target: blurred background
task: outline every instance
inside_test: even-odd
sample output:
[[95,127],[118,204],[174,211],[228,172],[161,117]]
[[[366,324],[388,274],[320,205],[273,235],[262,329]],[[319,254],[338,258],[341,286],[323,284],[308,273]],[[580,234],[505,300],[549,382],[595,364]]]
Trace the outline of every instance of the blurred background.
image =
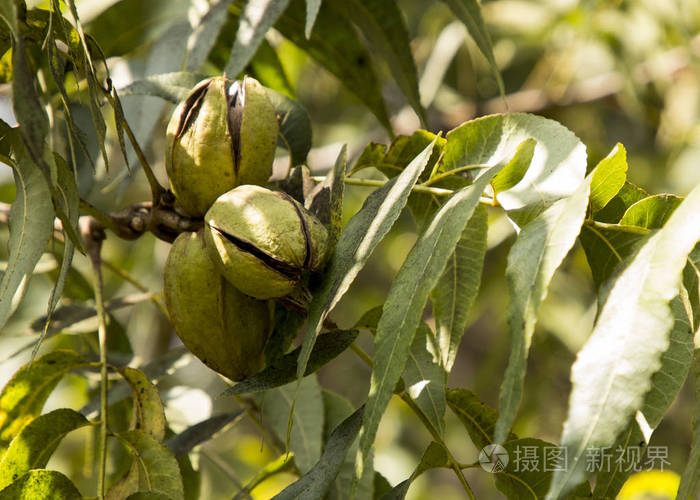
[[[682,196],[700,182],[700,0],[483,0],[483,13],[493,40],[496,60],[505,83],[506,99],[501,98],[489,66],[465,30],[442,1],[398,0],[409,30],[420,80],[421,99],[428,112],[428,129],[445,132],[471,118],[497,112],[531,112],[559,121],[576,133],[587,146],[590,169],[620,141],[628,149],[629,180],[652,193],[672,192]],[[557,274],[541,312],[532,348],[524,398],[514,433],[558,442],[568,400],[570,366],[591,329],[596,312],[595,290],[583,251],[577,245]],[[274,30],[267,38],[277,53],[290,87],[311,116],[314,137],[308,166],[319,176],[332,165],[343,143],[354,160],[368,142],[390,143],[390,137],[368,110],[339,81]],[[112,311],[113,352],[147,362],[179,343],[170,325],[148,295],[162,290],[162,268],[170,246],[148,235],[132,243],[109,237],[105,247],[105,298],[131,297],[136,305]],[[499,388],[509,352],[509,339],[505,316],[508,295],[504,275],[506,257],[513,239],[512,228],[496,209],[491,214],[487,260],[480,294],[448,385],[471,389],[496,408]],[[119,52],[120,39],[106,41],[110,69],[117,88],[148,75],[178,70],[186,48],[182,42],[192,16],[206,9],[206,0],[177,1],[134,47]],[[229,498],[276,454],[251,422],[243,419],[203,446],[192,464],[202,471],[201,499]],[[366,310],[382,304],[392,279],[417,236],[411,218],[405,214],[397,223],[331,317],[340,327],[350,327]],[[150,197],[141,170],[120,164],[116,137],[109,137],[111,163],[108,172],[98,156],[88,108],[75,104],[74,115],[92,147],[96,171],[84,160],[79,166],[81,196],[108,212]],[[160,380],[159,387],[168,407],[168,419],[174,432],[224,409],[238,407],[235,401],[215,398],[227,385],[195,359],[188,359]],[[45,312],[48,294],[58,271],[56,259],[48,252],[26,288],[26,298],[0,336],[0,387],[27,358],[38,335],[31,323]],[[395,399],[384,416],[376,444],[375,467],[394,485],[410,475],[431,438],[403,402]],[[165,128],[172,106],[155,97],[129,96],[123,98],[127,118],[162,181],[166,183],[163,159]],[[692,387],[687,385],[654,435],[651,444],[669,446],[669,468],[681,473],[688,452],[691,433]],[[319,372],[320,384],[347,397],[356,407],[366,398],[370,370],[349,350]],[[65,471],[79,486],[89,488],[92,463],[90,433],[78,431],[66,439],[48,467]],[[408,492],[411,499],[462,499],[460,487],[450,470],[431,470],[419,478]],[[395,132],[408,135],[421,125],[382,65],[376,68],[385,83],[383,90]],[[41,351],[66,346],[88,354],[94,352],[96,323],[88,320],[47,339]],[[83,407],[94,395],[83,377],[68,376],[50,399],[46,410],[61,406]],[[87,259],[77,254],[62,304],[92,298]],[[461,424],[448,412],[447,441],[460,462],[475,462],[477,454]],[[88,29],[118,1],[84,0],[76,3]],[[477,468],[464,471],[479,498],[500,498],[488,474]],[[370,190],[362,187],[347,186],[344,220],[356,212]],[[294,478],[282,473],[252,491],[255,498],[268,498]],[[10,168],[0,165],[0,201],[11,202],[15,196]],[[11,122],[8,84],[0,87],[0,118]],[[208,74],[219,74],[225,62],[214,50],[202,70]],[[371,353],[371,335],[362,331],[358,343]],[[279,150],[277,176],[285,175],[285,151]],[[7,227],[1,226],[0,239],[7,241]],[[364,171],[362,176],[381,178],[377,172]],[[124,269],[128,280],[111,269]],[[44,9],[49,2],[33,2]]]

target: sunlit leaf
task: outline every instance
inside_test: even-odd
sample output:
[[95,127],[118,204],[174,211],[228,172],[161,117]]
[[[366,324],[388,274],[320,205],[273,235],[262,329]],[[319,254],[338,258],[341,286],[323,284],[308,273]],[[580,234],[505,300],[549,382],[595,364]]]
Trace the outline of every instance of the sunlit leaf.
[[73,483],[64,475],[57,471],[40,469],[30,471],[17,479],[11,485],[0,491],[0,500],[32,500],[36,499],[49,500],[81,500],[83,497]]
[[403,500],[405,497],[412,482],[422,473],[433,468],[448,467],[449,463],[447,452],[442,444],[432,441],[424,452],[418,465],[409,478],[403,481],[382,496],[382,500]]
[[200,17],[188,39],[187,44],[187,57],[185,67],[186,71],[193,72],[199,70],[202,65],[206,60],[209,53],[216,41],[217,37],[227,18],[229,4],[232,0],[218,0],[209,4],[205,13]]
[[65,435],[71,431],[90,424],[85,417],[72,410],[64,408],[39,416],[27,424],[10,444],[0,463],[0,491],[16,479],[30,470],[44,468],[58,445]]
[[608,202],[616,196],[625,183],[628,168],[626,151],[624,147],[621,143],[617,143],[611,152],[602,160],[596,166],[592,176],[590,201],[593,212],[598,212],[608,204]]
[[679,196],[663,194],[661,195],[654,195],[643,199],[633,204],[627,209],[619,223],[620,225],[639,226],[651,229],[657,229],[663,226],[675,209],[679,206],[682,200]]
[[673,315],[668,303],[678,294],[681,273],[689,254],[700,238],[700,186],[695,188],[674,212],[661,230],[648,239],[629,265],[612,284],[593,331],[572,368],[572,390],[569,403],[569,413],[560,442],[568,451],[570,467],[566,471],[556,472],[547,498],[553,499],[561,497],[586,476],[584,454],[590,448],[600,449],[613,444],[636,410],[643,408],[644,396],[650,388],[653,375],[661,366],[661,358],[669,343],[669,332],[673,326]]
[[137,421],[136,428],[148,434],[157,441],[163,441],[165,436],[166,424],[164,411],[162,402],[157,389],[145,374],[139,370],[132,368],[126,367],[119,370],[119,372],[128,383],[133,391],[133,398],[136,417]]

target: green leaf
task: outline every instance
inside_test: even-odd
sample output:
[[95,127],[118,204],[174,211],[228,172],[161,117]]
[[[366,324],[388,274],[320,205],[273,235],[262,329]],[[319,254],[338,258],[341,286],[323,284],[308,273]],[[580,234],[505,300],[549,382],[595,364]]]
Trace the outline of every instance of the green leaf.
[[[12,52],[13,77],[12,82],[12,100],[14,112],[19,124],[19,132],[31,161],[41,168],[48,181],[49,177],[49,172],[44,160],[45,142],[49,128],[49,122],[44,107],[40,101],[35,84],[34,71],[30,68],[23,38],[19,35],[14,41]],[[19,157],[15,159],[18,163],[22,161]],[[16,156],[18,146],[14,146]]]
[[85,417],[75,411],[66,408],[55,410],[49,413],[39,416],[27,424],[10,444],[0,463],[0,491],[16,479],[30,470],[44,468],[58,445],[65,435],[71,431],[90,424]]
[[419,463],[414,471],[409,478],[403,481],[382,496],[382,500],[403,500],[405,497],[411,484],[419,475],[428,470],[443,467],[449,467],[449,461],[447,453],[443,445],[433,441],[429,445],[423,454]]
[[171,500],[171,497],[163,493],[155,492],[139,491],[128,496],[126,500]]
[[364,36],[372,44],[373,53],[380,57],[388,66],[394,79],[406,97],[410,105],[416,112],[422,123],[426,123],[425,111],[420,101],[417,72],[411,49],[409,33],[402,14],[395,0],[325,0],[332,3],[333,7],[358,27]]
[[240,410],[216,415],[195,424],[189,427],[178,434],[171,437],[164,443],[173,453],[177,459],[183,458],[197,445],[210,439],[223,428],[242,414],[244,410]]
[[48,500],[81,500],[83,497],[73,483],[66,476],[61,473],[56,471],[40,469],[29,471],[0,492],[0,500],[33,500],[37,499]]
[[450,256],[443,274],[430,295],[436,324],[436,333],[442,358],[441,363],[447,373],[451,371],[460,343],[468,322],[468,314],[479,290],[487,243],[488,219],[488,212],[485,206],[479,205],[465,228],[453,254]]
[[604,208],[618,193],[625,184],[627,171],[628,167],[626,151],[624,147],[621,143],[617,143],[608,156],[599,162],[592,174],[590,201],[593,212],[597,212]]
[[289,4],[289,0],[249,0],[245,5],[239,20],[235,41],[228,61],[224,70],[224,74],[233,75],[240,74],[256,52],[266,33],[277,21]]
[[219,0],[209,4],[206,12],[202,14],[197,23],[193,26],[193,30],[188,39],[187,46],[186,62],[185,67],[186,71],[194,72],[198,70],[206,60],[209,53],[215,44],[220,31],[227,19],[228,9],[231,0]]
[[521,181],[517,185],[498,194],[498,203],[508,211],[508,216],[521,227],[559,199],[570,196],[580,188],[586,172],[586,148],[575,135],[557,122],[530,114],[515,113],[513,114],[488,116],[467,122],[449,132],[444,152],[443,163],[439,170],[445,172],[464,166],[475,165],[490,166],[509,163],[525,140],[534,139],[536,143],[530,166]]
[[81,367],[86,366],[87,362],[80,356],[70,351],[57,350],[49,353],[20,368],[5,386],[0,395],[0,454],[25,425],[39,415],[48,397],[63,376],[70,370]]
[[692,367],[693,371],[694,403],[692,422],[692,439],[690,447],[690,452],[683,471],[676,499],[683,500],[691,498],[694,493],[700,473],[700,348],[695,348],[693,355]]
[[557,202],[523,227],[509,253],[506,274],[510,296],[507,316],[511,334],[511,350],[508,365],[501,385],[499,401],[499,416],[495,433],[495,443],[503,443],[515,419],[522,395],[529,351],[539,309],[546,295],[552,277],[574,244],[579,233],[585,216],[588,203],[589,181],[585,181],[574,194]]
[[509,190],[520,182],[525,175],[532,161],[535,149],[536,143],[535,139],[529,138],[522,142],[518,147],[513,157],[495,177],[491,182],[495,195],[501,192]]
[[619,223],[621,225],[639,226],[651,229],[657,229],[663,226],[676,208],[682,203],[682,198],[676,196],[667,194],[660,194],[647,197],[633,204],[627,209]]
[[579,354],[572,368],[572,389],[569,405],[570,409],[560,442],[566,447],[571,466],[567,471],[555,473],[548,497],[552,499],[561,497],[586,476],[582,457],[587,448],[600,448],[612,445],[636,410],[642,408],[645,394],[650,390],[653,375],[661,366],[661,358],[669,343],[669,333],[674,323],[669,303],[678,293],[681,274],[688,255],[700,239],[700,186],[697,186],[674,212],[661,230],[649,238],[626,269],[615,279],[600,312],[592,334]]
[[121,0],[105,10],[87,24],[87,32],[100,42],[100,46],[106,58],[124,55],[136,50],[158,39],[174,24],[187,18],[187,13],[190,6],[190,0],[150,0],[146,2],[139,0]]
[[299,384],[295,382],[270,390],[259,396],[259,400],[262,404],[262,418],[275,432],[278,437],[284,442],[287,435],[290,412],[293,408],[293,421],[289,438],[289,445],[295,456],[295,461],[299,470],[304,474],[310,471],[321,455],[323,427],[323,405],[321,395],[321,391],[315,376],[309,376],[302,379]]
[[363,426],[360,436],[360,447],[356,461],[357,477],[363,472],[379,423],[407,361],[410,346],[419,323],[430,292],[438,281],[443,271],[479,201],[481,194],[500,167],[495,167],[483,173],[475,183],[456,192],[439,210],[428,227],[421,235],[409,253],[392,284],[386,300],[375,338],[374,364]]
[[159,442],[163,441],[165,436],[166,424],[163,405],[159,395],[158,390],[144,373],[137,369],[127,367],[119,369],[119,373],[127,381],[133,392],[133,396],[134,406],[137,422],[136,428],[146,433]]
[[[524,438],[505,442],[503,446],[510,457],[508,463],[503,471],[494,475],[494,479],[497,489],[503,493],[508,500],[538,500],[544,498],[552,479],[553,469],[566,463],[563,457],[559,460],[557,453],[561,452],[561,448],[542,440],[531,438]],[[590,497],[590,485],[585,482],[576,488],[575,494],[585,497]]]
[[[284,385],[296,380],[298,360],[301,348],[298,348],[283,356],[259,373],[237,383],[223,392],[220,396],[229,396],[233,395],[259,392]],[[334,330],[318,337],[308,361],[304,376],[310,375],[332,360],[347,349],[358,336],[358,330]]]
[[46,179],[40,170],[29,157],[23,144],[14,133],[12,141],[15,158],[15,163],[13,171],[17,194],[10,211],[10,236],[8,246],[9,253],[7,267],[0,281],[0,328],[4,325],[16,306],[15,299],[17,292],[25,287],[35,266],[42,254],[53,232],[54,209],[51,200],[51,194]]
[[362,423],[364,407],[361,407],[337,426],[328,438],[324,451],[317,463],[297,481],[293,483],[273,498],[279,500],[307,499],[312,500],[323,498],[325,494],[333,482],[344,461],[348,450],[355,440]]
[[276,91],[289,98],[294,98],[295,94],[276,51],[264,38],[250,64],[252,71],[261,84]]
[[0,17],[11,30],[13,35],[19,32],[19,27],[17,21],[17,9],[16,4],[14,0],[0,0]]
[[271,89],[266,88],[267,95],[273,106],[276,114],[280,120],[280,141],[289,152],[291,166],[295,166],[304,164],[311,147],[312,139],[312,131],[311,122],[307,112],[299,103],[282,94]]
[[163,494],[174,500],[184,500],[184,493],[181,475],[177,461],[170,450],[156,440],[147,433],[140,430],[131,430],[119,435],[122,441],[129,447],[135,460],[139,467],[139,490]]
[[173,103],[178,103],[186,98],[194,86],[206,77],[200,74],[185,72],[173,72],[154,75],[133,82],[119,90],[120,96],[138,95],[146,95],[159,97]]
[[275,26],[282,34],[307,53],[332,74],[336,76],[345,87],[365,104],[387,130],[391,132],[391,126],[382,96],[380,83],[370,62],[370,55],[354,28],[329,2],[323,2],[318,13],[315,28],[308,39],[305,34],[305,11],[302,0],[292,0],[288,9],[279,18]]
[[310,38],[321,4],[322,0],[306,0],[306,15],[305,34],[306,38]]
[[435,334],[428,325],[422,323],[417,329],[409,351],[404,372],[402,376],[407,392],[442,437],[445,427],[444,416],[446,407],[445,392],[446,375],[441,364],[440,351]]
[[431,143],[404,169],[402,173],[374,192],[368,197],[360,210],[350,220],[341,234],[332,257],[326,268],[324,278],[309,307],[307,325],[297,370],[297,377],[303,376],[315,341],[326,317],[345,293],[367,261],[375,248],[387,233],[400,214],[406,203],[412,189],[430,157],[434,143]]
[[[495,410],[488,406],[472,391],[465,389],[456,389],[454,390],[448,390],[446,394],[448,404],[450,408],[458,417],[467,431],[473,444],[477,449],[481,449],[494,442],[494,432],[498,414]],[[510,433],[507,440],[518,439],[514,434]]]
[[343,145],[336,161],[333,169],[328,172],[323,182],[318,185],[312,192],[310,198],[307,202],[306,207],[327,227],[329,236],[328,241],[328,248],[332,250],[335,246],[342,231],[342,214],[345,179],[345,174],[347,167],[347,145]]
[[295,454],[291,453],[285,453],[262,468],[257,470],[255,474],[248,482],[233,498],[233,500],[249,500],[251,497],[250,492],[267,479],[282,472],[293,471],[294,465],[293,458]]
[[607,203],[605,207],[595,214],[595,220],[607,223],[618,223],[628,208],[635,203],[649,196],[647,192],[635,185],[626,181],[617,194]]
[[[676,297],[671,303],[675,322],[670,334],[670,343],[668,349],[662,354],[661,367],[651,378],[651,390],[646,394],[641,411],[648,427],[653,431],[657,428],[662,418],[680,391],[687,377],[692,362],[693,352],[693,339],[688,321],[688,316],[680,298]],[[643,434],[637,421],[633,419],[608,452],[614,453],[614,459],[608,459],[607,463],[601,460],[601,467],[596,476],[596,487],[594,493],[595,498],[611,498],[616,495],[626,480],[635,470],[635,466],[640,467],[644,458],[644,452],[651,436]]]
[[481,13],[481,7],[477,0],[443,0],[450,8],[456,16],[459,19],[465,24],[471,36],[482,53],[486,58],[491,68],[497,83],[501,96],[505,95],[504,84],[494,57],[492,43]]
[[588,224],[584,224],[579,238],[586,255],[587,260],[591,269],[591,275],[598,290],[620,267],[621,263],[635,251],[643,239],[643,235],[636,232],[632,232],[596,227]]

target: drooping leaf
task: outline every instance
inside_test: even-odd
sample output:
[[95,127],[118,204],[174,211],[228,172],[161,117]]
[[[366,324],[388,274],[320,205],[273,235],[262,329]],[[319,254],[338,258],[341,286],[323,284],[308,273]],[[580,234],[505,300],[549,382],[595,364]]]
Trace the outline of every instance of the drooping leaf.
[[402,173],[374,192],[368,197],[363,206],[350,220],[341,234],[332,257],[328,265],[322,282],[309,307],[307,325],[296,374],[301,377],[306,371],[306,366],[317,336],[326,317],[345,293],[367,261],[375,248],[387,233],[400,214],[412,189],[430,157],[434,143],[431,143],[404,169]]
[[473,184],[458,191],[442,206],[409,253],[392,284],[386,300],[375,338],[374,364],[357,459],[357,478],[363,472],[366,459],[372,446],[381,417],[405,366],[411,344],[429,295],[440,277],[463,232],[464,228],[474,212],[483,191],[500,167],[494,167],[484,172]]
[[[299,354],[302,348],[297,348],[279,359],[259,373],[239,382],[223,392],[221,396],[259,392],[284,385],[296,380]],[[305,376],[312,374],[347,349],[357,337],[358,330],[335,330],[318,337],[306,367]]]
[[107,58],[127,54],[158,39],[174,24],[183,19],[187,19],[187,12],[190,7],[190,0],[152,0],[145,2],[138,0],[122,0],[115,3],[89,22],[86,27],[87,31],[94,39],[99,40],[102,51]]
[[184,500],[184,493],[182,480],[178,464],[171,451],[147,433],[140,430],[131,430],[119,435],[121,439],[129,448],[139,468],[139,490],[148,492],[159,493],[173,500]]
[[436,332],[443,369],[449,373],[455,360],[460,343],[468,322],[468,313],[478,294],[486,250],[488,223],[488,212],[485,206],[479,205],[467,224],[454,252],[450,257],[443,273],[430,295],[436,324]]
[[447,452],[442,444],[432,441],[423,454],[419,463],[414,471],[409,478],[403,481],[382,496],[382,500],[403,500],[405,497],[412,482],[420,475],[424,472],[433,468],[448,467],[449,463]]
[[314,500],[323,497],[334,480],[343,463],[348,450],[357,437],[362,421],[364,407],[361,407],[337,426],[329,437],[324,449],[323,453],[317,463],[297,481],[286,488],[273,498],[279,500],[286,500],[301,499]]
[[199,70],[202,65],[206,60],[209,53],[216,41],[217,37],[227,18],[229,4],[232,0],[219,0],[210,3],[206,11],[198,20],[187,42],[187,56],[185,70],[191,72],[195,72]]
[[690,446],[690,451],[682,474],[676,500],[684,500],[691,497],[695,491],[698,479],[700,476],[700,348],[695,348],[693,355],[692,368],[693,376],[694,398],[695,398],[693,410],[692,425],[692,440]]
[[275,26],[282,34],[307,53],[332,74],[336,76],[347,89],[362,101],[377,118],[382,126],[391,132],[391,126],[381,92],[381,87],[375,72],[371,65],[369,53],[351,24],[346,21],[330,2],[323,2],[320,7],[314,29],[308,39],[305,34],[305,9],[302,0],[291,0],[289,7],[278,19]]
[[57,350],[49,353],[37,359],[33,363],[24,365],[4,387],[0,396],[0,454],[24,426],[39,415],[48,397],[63,376],[69,371],[87,365],[84,359],[71,351]]
[[402,376],[407,392],[441,436],[444,431],[444,415],[446,407],[445,392],[446,375],[441,364],[440,350],[435,333],[423,322],[417,329],[409,351],[404,372]]
[[38,470],[32,470],[15,480],[11,485],[0,491],[0,500],[32,500],[36,499],[49,500],[80,500],[83,498],[79,491],[71,481],[64,475],[57,471],[40,469]]
[[310,37],[321,5],[322,0],[306,0],[306,14],[305,35],[308,39]]
[[450,8],[457,17],[464,23],[473,39],[480,50],[487,60],[490,66],[496,80],[501,96],[505,95],[504,84],[494,57],[492,42],[481,13],[481,7],[478,0],[443,0]]
[[342,214],[345,179],[345,174],[347,167],[347,146],[343,145],[336,161],[333,169],[328,172],[323,182],[318,185],[311,194],[310,198],[307,202],[306,207],[328,228],[329,238],[328,248],[332,250],[337,242],[342,229]]
[[[450,408],[458,417],[467,431],[473,444],[477,449],[481,449],[494,442],[494,432],[498,414],[495,410],[485,404],[476,394],[469,390],[465,389],[457,389],[453,390],[448,390],[446,394],[448,404]],[[507,439],[509,441],[518,438],[514,434],[510,433]]]
[[661,365],[661,357],[669,344],[669,332],[673,326],[673,316],[668,303],[678,294],[682,269],[689,254],[700,238],[700,187],[696,187],[670,217],[662,229],[648,239],[629,265],[615,280],[611,287],[591,335],[572,368],[572,390],[569,403],[570,410],[563,432],[561,442],[567,449],[571,466],[565,471],[555,473],[547,498],[553,499],[561,497],[587,475],[581,458],[587,448],[600,448],[612,445],[633,414],[642,407],[645,395],[651,387],[651,379]]
[[575,135],[557,122],[530,114],[514,113],[505,115],[492,115],[466,122],[448,133],[440,172],[446,172],[463,166],[478,165],[490,166],[510,162],[524,140],[534,139],[536,143],[530,166],[520,182],[506,191],[499,192],[498,203],[508,211],[508,216],[521,227],[559,199],[570,196],[580,188],[586,171],[586,148]]
[[177,103],[185,99],[195,85],[205,77],[197,73],[183,72],[174,72],[149,76],[144,79],[135,81],[118,90],[121,96],[138,95],[146,95],[159,97],[173,103]]
[[323,405],[321,395],[321,391],[315,376],[312,375],[301,379],[297,392],[297,381],[289,384],[269,390],[259,397],[262,402],[262,418],[273,430],[283,443],[287,436],[290,411],[293,407],[291,432],[289,438],[289,446],[295,457],[295,461],[299,470],[304,474],[310,471],[321,455],[323,427]]
[[633,204],[627,209],[619,223],[621,225],[638,226],[653,229],[657,229],[663,226],[673,212],[678,206],[682,202],[682,198],[672,195],[667,195],[663,194],[650,196],[639,201]]
[[16,479],[30,470],[44,468],[58,445],[65,435],[71,431],[90,424],[85,417],[71,409],[63,408],[39,416],[27,424],[10,444],[0,463],[0,491]]
[[280,128],[279,132],[281,144],[289,151],[290,157],[291,167],[304,164],[311,147],[312,139],[312,133],[311,122],[307,112],[299,103],[276,91],[268,88],[266,89],[267,95],[273,106],[280,122]]
[[225,74],[235,76],[241,73],[256,52],[266,33],[277,21],[289,4],[289,0],[249,0],[245,5],[240,16],[234,44],[228,61],[224,70]]
[[604,208],[610,200],[614,198],[625,184],[628,166],[625,147],[618,142],[611,152],[602,160],[596,166],[592,176],[590,200],[592,211],[597,212]]
[[10,215],[10,236],[8,244],[9,253],[7,267],[0,281],[0,328],[4,325],[16,306],[15,297],[18,291],[24,287],[52,235],[54,214],[50,191],[46,179],[39,168],[29,156],[22,142],[17,135],[13,133],[12,140],[15,162],[13,169],[17,195],[12,205]]
[[231,422],[240,416],[244,410],[238,410],[236,411],[219,414],[197,423],[189,427],[178,434],[167,439],[164,444],[172,451],[176,459],[184,458],[195,446],[212,438],[218,432]]
[[422,107],[418,87],[418,77],[414,59],[412,55],[408,30],[404,21],[403,15],[395,1],[391,0],[327,0],[336,9],[351,22],[355,24],[372,45],[373,51],[381,60],[387,64],[395,81],[420,119],[422,123],[426,122],[425,111]]
[[507,368],[501,385],[499,401],[499,417],[495,432],[495,443],[503,443],[515,419],[522,395],[527,364],[528,354],[540,306],[547,294],[549,284],[556,270],[575,243],[585,216],[588,202],[589,184],[587,180],[572,195],[557,202],[523,227],[509,253],[506,274],[510,296],[507,315],[511,334],[511,350]]
[[141,370],[125,367],[118,371],[132,388],[134,405],[136,417],[136,428],[146,433],[159,442],[163,441],[165,436],[166,424],[163,405],[157,389]]

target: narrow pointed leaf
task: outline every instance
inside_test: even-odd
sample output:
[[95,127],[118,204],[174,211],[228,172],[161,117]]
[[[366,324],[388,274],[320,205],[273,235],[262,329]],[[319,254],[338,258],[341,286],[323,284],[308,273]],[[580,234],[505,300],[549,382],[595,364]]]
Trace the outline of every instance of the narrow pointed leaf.
[[488,225],[488,212],[485,206],[479,204],[467,225],[453,253],[450,257],[442,276],[430,295],[436,323],[436,333],[442,358],[442,365],[447,373],[452,369],[462,337],[468,324],[468,315],[479,291],[486,250]]
[[25,285],[51,237],[53,229],[54,211],[48,184],[39,167],[32,161],[19,137],[13,134],[12,142],[15,161],[13,171],[17,194],[10,211],[10,236],[8,246],[9,253],[7,267],[0,281],[0,328],[4,325],[16,306],[15,297],[18,290]]
[[258,399],[262,405],[262,419],[270,426],[281,441],[285,443],[288,430],[289,414],[293,407],[291,434],[289,438],[289,446],[295,457],[295,461],[299,470],[304,474],[310,471],[321,455],[323,427],[323,405],[320,387],[314,375],[302,379],[297,393],[297,383],[295,382],[270,390],[259,396]]
[[197,445],[210,439],[223,428],[242,414],[244,410],[240,410],[216,415],[195,424],[189,427],[178,434],[171,437],[164,443],[173,453],[176,459],[180,459],[184,457]]
[[310,38],[321,4],[322,0],[306,0],[306,15],[305,34],[306,38]]
[[458,191],[442,206],[409,253],[392,284],[377,329],[375,344],[374,366],[364,420],[357,460],[357,472],[362,473],[371,449],[381,417],[405,366],[411,344],[430,293],[439,279],[443,271],[479,201],[481,194],[500,167],[494,167],[485,172],[472,185]]
[[323,182],[318,185],[311,194],[310,199],[306,202],[307,208],[328,228],[329,238],[328,248],[333,249],[338,240],[340,234],[342,230],[342,214],[345,179],[345,174],[347,167],[347,145],[343,145],[336,161],[333,169],[327,173],[326,177]]
[[630,264],[617,278],[611,287],[591,335],[572,368],[572,390],[569,403],[570,410],[563,432],[561,442],[568,450],[570,469],[555,474],[548,496],[549,499],[560,498],[586,476],[583,457],[587,448],[600,448],[612,445],[635,411],[642,407],[645,395],[651,387],[651,379],[661,365],[661,357],[669,344],[669,334],[674,322],[669,303],[678,294],[681,274],[689,254],[700,238],[700,186],[697,186],[675,211],[661,230],[649,238]]
[[418,86],[418,77],[414,59],[412,55],[409,35],[402,13],[394,0],[325,0],[330,3],[350,21],[356,25],[372,45],[373,50],[388,66],[394,79],[421,121],[425,123],[425,111],[421,104]]
[[[226,396],[259,392],[281,386],[297,380],[297,373],[298,359],[301,348],[297,348],[279,359],[259,373],[239,382],[223,392],[220,396]],[[357,337],[359,332],[355,330],[335,330],[318,337],[308,362],[304,376],[310,375],[335,358],[347,349]]]
[[375,248],[391,228],[406,204],[408,197],[420,174],[429,160],[434,142],[429,145],[404,169],[402,173],[374,192],[368,197],[363,206],[350,220],[341,234],[332,257],[326,269],[323,281],[310,304],[305,335],[297,369],[298,378],[303,376],[316,338],[326,317],[346,292],[369,258]]
[[597,212],[604,208],[612,198],[614,198],[625,184],[628,166],[625,147],[618,142],[611,152],[602,160],[596,166],[592,176],[590,201],[593,212]]
[[441,436],[444,431],[444,416],[446,407],[445,392],[446,375],[441,364],[439,347],[434,332],[423,322],[416,331],[414,339],[410,348],[404,372],[402,376],[407,392]]
[[273,498],[277,500],[288,500],[303,499],[312,500],[323,498],[337,475],[343,463],[348,450],[356,438],[362,422],[364,407],[361,407],[337,426],[328,438],[324,451],[319,460],[311,469],[298,480]]
[[515,419],[522,394],[529,350],[540,306],[546,296],[549,284],[555,272],[575,242],[584,219],[588,202],[589,183],[585,181],[573,195],[557,202],[523,227],[509,253],[506,274],[510,295],[508,310],[508,319],[511,335],[511,350],[508,364],[501,387],[499,401],[499,417],[495,432],[495,443],[503,443]]
[[229,5],[232,0],[219,0],[209,4],[207,11],[201,17],[198,21],[188,39],[187,44],[187,50],[186,71],[194,72],[198,70],[206,60],[209,53],[215,44],[217,37],[227,18]]
[[245,5],[240,17],[235,41],[227,64],[223,72],[233,78],[240,74],[256,52],[267,31],[273,26],[288,6],[290,0],[249,0]]
[[443,0],[450,8],[457,17],[464,23],[473,39],[488,62],[491,68],[497,83],[501,96],[505,95],[504,84],[494,57],[492,42],[481,13],[481,7],[478,0]]
[[47,399],[60,380],[68,371],[87,365],[86,361],[78,355],[70,351],[57,350],[49,353],[37,359],[33,363],[24,365],[4,387],[0,396],[0,453],[25,425],[39,415]]
[[63,408],[41,415],[25,426],[15,439],[11,443],[7,451],[0,462],[0,491],[16,479],[30,470],[44,468],[58,445],[65,435],[71,431],[90,424],[85,417],[72,410]]
[[30,471],[16,480],[9,486],[0,492],[0,500],[28,500],[32,499],[53,500],[82,500],[83,497],[73,483],[64,475],[57,471],[40,469]]
[[328,71],[337,77],[344,86],[365,104],[387,130],[391,132],[391,126],[381,91],[381,86],[370,60],[370,54],[353,27],[328,1],[322,2],[313,32],[308,40],[305,34],[305,12],[303,0],[292,0],[288,9],[279,18],[275,26],[282,34],[307,53]]
[[690,446],[690,452],[683,471],[676,499],[683,500],[691,498],[696,488],[697,482],[700,477],[700,348],[695,348],[693,356],[693,381],[695,402],[694,403],[692,425],[692,440]]

